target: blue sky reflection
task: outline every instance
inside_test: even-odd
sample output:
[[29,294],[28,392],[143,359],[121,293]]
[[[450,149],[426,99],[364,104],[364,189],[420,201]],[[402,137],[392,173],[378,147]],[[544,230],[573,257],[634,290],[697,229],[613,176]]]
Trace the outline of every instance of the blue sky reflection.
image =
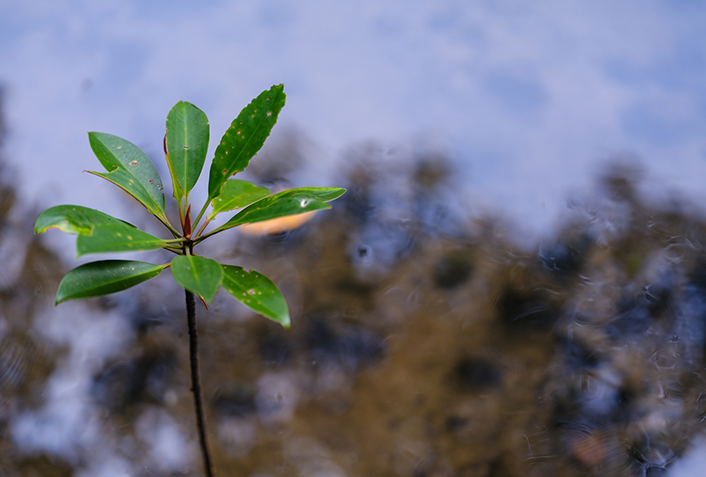
[[85,132],[95,130],[120,135],[144,148],[161,167],[160,145],[167,111],[178,100],[192,101],[210,116],[213,137],[219,137],[243,105],[269,85],[284,82],[289,98],[278,127],[300,129],[319,146],[322,186],[331,180],[325,175],[351,145],[372,139],[386,145],[433,143],[447,149],[461,166],[468,187],[460,192],[471,208],[494,207],[535,233],[554,221],[571,193],[587,189],[598,166],[614,153],[634,152],[646,166],[656,188],[676,188],[699,201],[706,199],[706,79],[706,53],[701,39],[706,17],[706,7],[696,3],[597,2],[573,4],[551,0],[513,5],[493,2],[434,1],[288,2],[281,0],[206,3],[113,1],[32,1],[0,5],[0,80],[6,87],[10,139],[6,155],[22,181],[24,199],[45,207],[61,201],[98,206],[111,213],[121,213],[99,180],[79,173],[96,167]]

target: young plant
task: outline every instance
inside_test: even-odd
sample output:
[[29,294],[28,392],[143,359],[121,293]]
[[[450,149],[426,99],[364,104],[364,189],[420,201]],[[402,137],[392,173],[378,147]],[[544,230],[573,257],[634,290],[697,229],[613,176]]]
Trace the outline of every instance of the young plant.
[[[163,248],[177,255],[168,264],[155,264],[130,260],[106,260],[87,263],[70,271],[60,282],[55,304],[68,300],[96,297],[121,291],[155,277],[168,267],[179,285],[185,289],[188,326],[190,337],[190,362],[197,424],[206,475],[214,475],[206,435],[206,426],[198,367],[198,342],[195,318],[195,293],[207,307],[221,287],[248,308],[288,328],[291,323],[285,299],[273,282],[259,272],[246,270],[238,266],[221,264],[214,260],[194,254],[195,247],[211,236],[238,226],[329,208],[329,202],[341,196],[346,189],[313,187],[290,189],[270,195],[270,190],[245,181],[230,178],[244,170],[269,135],[285,102],[284,85],[276,85],[262,93],[243,109],[224,134],[216,149],[210,168],[207,199],[193,221],[189,196],[200,175],[206,158],[209,139],[209,124],[206,115],[194,105],[183,101],[176,104],[167,115],[164,149],[179,213],[179,229],[170,222],[165,213],[165,199],[159,174],[148,156],[132,143],[113,135],[94,132],[89,133],[90,146],[107,172],[90,172],[118,186],[138,201],[167,228],[171,238],[165,239],[147,233],[124,221],[93,209],[74,205],[60,205],[44,211],[35,222],[35,233],[43,233],[52,227],[77,236],[77,257],[93,253],[143,251]],[[224,224],[210,231],[206,228],[219,213],[238,211]],[[211,210],[199,224],[210,205]]]

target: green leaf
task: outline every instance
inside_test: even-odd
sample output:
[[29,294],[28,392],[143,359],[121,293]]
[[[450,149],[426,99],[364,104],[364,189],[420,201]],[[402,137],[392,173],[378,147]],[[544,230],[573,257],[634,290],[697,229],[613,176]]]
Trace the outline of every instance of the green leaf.
[[71,205],[54,206],[40,214],[35,224],[35,233],[44,233],[50,228],[56,228],[70,234],[79,234],[77,242],[77,256],[93,253],[136,251],[157,249],[169,245],[166,241],[140,230],[128,223],[96,210],[84,207]]
[[75,205],[59,205],[46,210],[37,218],[34,231],[39,234],[46,232],[50,228],[55,228],[67,233],[72,234],[91,235],[93,230],[96,225],[120,224],[135,228],[132,225],[97,210]]
[[333,200],[344,194],[347,190],[340,188],[312,188],[299,188],[287,190],[262,199],[243,209],[225,224],[215,230],[220,231],[243,224],[260,222],[290,215],[294,215],[316,210],[328,209],[332,206],[325,203]]
[[174,258],[171,263],[171,269],[174,279],[183,287],[187,290],[200,295],[207,303],[211,302],[223,280],[223,271],[220,265],[214,260],[198,256],[181,255]]
[[234,179],[224,182],[220,195],[213,200],[212,205],[213,209],[207,219],[212,220],[219,213],[243,208],[269,195],[270,192],[267,188],[258,186],[250,182]]
[[149,157],[136,146],[128,141],[113,135],[95,132],[90,132],[89,137],[90,145],[96,156],[108,172],[104,173],[88,171],[113,183],[121,188],[141,203],[152,213],[160,217],[164,217],[165,198],[162,192],[162,183],[158,172]]
[[241,111],[222,138],[218,146],[210,169],[209,182],[209,202],[220,194],[223,183],[231,176],[244,170],[253,156],[260,150],[276,122],[280,111],[284,105],[286,97],[283,85],[276,85],[263,92]]
[[56,304],[72,299],[78,299],[96,297],[119,292],[148,280],[160,274],[167,265],[155,265],[145,262],[122,260],[107,260],[88,263],[71,270],[60,282],[56,298]]
[[92,253],[122,252],[133,251],[141,251],[158,249],[170,245],[166,241],[124,223],[116,224],[99,224],[94,226],[91,235],[79,235],[77,242],[77,257]]
[[203,168],[207,153],[209,138],[209,125],[207,115],[191,103],[180,101],[169,112],[166,123],[167,134],[166,141],[170,169],[174,182],[175,199],[180,200],[183,195],[187,196],[198,180]]
[[274,283],[257,271],[244,271],[242,267],[227,265],[221,265],[224,273],[222,287],[240,302],[257,313],[281,324],[288,329],[290,325],[290,318],[285,299]]

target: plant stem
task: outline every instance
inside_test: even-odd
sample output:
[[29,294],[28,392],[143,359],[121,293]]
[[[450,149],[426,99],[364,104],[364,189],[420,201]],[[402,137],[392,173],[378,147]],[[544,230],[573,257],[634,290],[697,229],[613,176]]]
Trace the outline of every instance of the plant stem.
[[203,404],[203,395],[201,387],[198,362],[198,339],[196,321],[194,293],[185,290],[186,298],[187,317],[190,341],[190,362],[192,385],[191,389],[193,393],[198,432],[206,476],[211,477],[215,475],[208,444],[205,414]]
[[176,237],[174,238],[179,238],[182,236],[174,229],[166,218],[167,217],[161,217],[157,215],[154,216],[164,225],[168,228],[171,233]]
[[207,226],[210,222],[208,218],[206,220],[199,230],[196,235],[197,238],[202,234]]
[[198,244],[199,243],[209,237],[225,230],[228,230],[221,228],[224,226],[222,226],[209,232],[194,239],[193,240],[194,245]]
[[201,219],[207,208],[210,203],[211,199],[209,198],[204,205],[193,223],[193,228],[197,227]]

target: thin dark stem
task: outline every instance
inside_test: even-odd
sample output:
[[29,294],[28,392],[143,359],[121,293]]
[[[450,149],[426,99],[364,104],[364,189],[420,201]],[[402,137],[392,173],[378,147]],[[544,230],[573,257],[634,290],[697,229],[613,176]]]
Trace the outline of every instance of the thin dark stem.
[[205,470],[206,477],[213,477],[215,473],[212,462],[207,439],[207,435],[205,414],[203,404],[203,395],[200,381],[198,359],[198,339],[196,323],[195,304],[194,293],[185,290],[186,298],[187,317],[190,341],[190,361],[192,385],[191,389],[193,393],[198,432]]

